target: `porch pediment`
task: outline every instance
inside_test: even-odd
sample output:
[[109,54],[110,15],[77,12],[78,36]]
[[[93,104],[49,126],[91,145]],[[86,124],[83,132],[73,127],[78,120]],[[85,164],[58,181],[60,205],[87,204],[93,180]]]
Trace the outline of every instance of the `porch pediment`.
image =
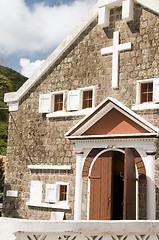
[[113,108],[108,112],[108,113],[99,120],[86,131],[81,135],[102,135],[123,134],[127,134],[144,133],[148,133],[148,130],[144,128],[126,116],[118,111],[117,109]]
[[66,133],[66,137],[70,138],[73,137],[78,136],[82,137],[87,136],[107,136],[126,136],[139,135],[156,134],[159,132],[159,129],[151,124],[141,117],[125,106],[115,99],[111,98],[106,98],[102,103],[97,106],[93,112],[85,117],[69,131]]

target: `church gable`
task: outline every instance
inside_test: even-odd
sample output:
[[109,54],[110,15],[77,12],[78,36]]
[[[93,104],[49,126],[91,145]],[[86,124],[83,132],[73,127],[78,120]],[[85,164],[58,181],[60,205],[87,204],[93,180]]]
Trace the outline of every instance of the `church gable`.
[[84,136],[99,135],[121,135],[146,134],[159,132],[159,129],[155,127],[144,119],[135,113],[115,99],[108,97],[102,103],[97,106],[93,112],[84,118],[69,131],[66,133],[66,137]]
[[117,110],[113,108],[112,110],[111,110],[97,122],[92,126],[85,132],[81,135],[104,135],[123,134],[133,134],[144,133],[148,133],[148,131],[139,125],[123,114],[121,113]]

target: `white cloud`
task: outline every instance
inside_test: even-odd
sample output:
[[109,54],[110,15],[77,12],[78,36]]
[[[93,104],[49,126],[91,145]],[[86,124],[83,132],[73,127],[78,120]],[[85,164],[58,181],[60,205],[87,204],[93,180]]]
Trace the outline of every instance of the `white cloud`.
[[22,67],[21,72],[21,74],[27,77],[30,77],[35,71],[44,61],[45,60],[36,60],[35,62],[31,62],[30,60],[25,58],[21,58],[20,61],[20,66]]
[[31,8],[27,7],[24,0],[0,0],[0,7],[1,11],[0,18],[0,27],[1,31],[0,38],[0,52],[7,54],[19,53],[24,54],[32,54],[38,52],[45,52],[51,50],[61,42],[80,20],[91,8],[98,0],[76,0],[68,5],[64,4],[63,5],[50,7],[45,5],[43,2],[36,4]]

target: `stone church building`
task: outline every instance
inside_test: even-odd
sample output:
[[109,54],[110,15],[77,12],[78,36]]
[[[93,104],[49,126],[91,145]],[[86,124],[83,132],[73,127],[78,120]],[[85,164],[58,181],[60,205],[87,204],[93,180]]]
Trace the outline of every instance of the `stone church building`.
[[31,77],[17,92],[5,94],[5,101],[9,106],[10,115],[9,120],[7,157],[3,216],[8,217],[15,217],[31,219],[73,220],[118,220],[159,219],[159,146],[158,142],[159,126],[159,2],[155,0],[99,0],[91,11],[71,35],[66,38]]

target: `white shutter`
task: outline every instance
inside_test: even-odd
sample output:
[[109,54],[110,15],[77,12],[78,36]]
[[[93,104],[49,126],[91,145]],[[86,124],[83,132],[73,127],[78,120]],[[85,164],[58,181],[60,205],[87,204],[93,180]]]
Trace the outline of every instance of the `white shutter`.
[[138,80],[137,82],[136,89],[136,104],[140,104],[140,100],[141,88],[141,84]]
[[154,79],[153,82],[153,100],[155,103],[159,103],[159,79]]
[[40,181],[31,181],[30,190],[30,202],[36,202],[40,203],[42,200],[42,182]]
[[48,202],[56,202],[56,184],[46,184],[46,192],[45,201]]
[[80,91],[78,90],[74,90],[72,91],[68,91],[68,93],[67,98],[68,96],[67,105],[67,109],[68,111],[79,110],[80,106]]
[[41,94],[39,98],[39,113],[47,113],[51,112],[51,94]]
[[60,183],[57,182],[56,185],[56,201],[58,204],[60,197]]

